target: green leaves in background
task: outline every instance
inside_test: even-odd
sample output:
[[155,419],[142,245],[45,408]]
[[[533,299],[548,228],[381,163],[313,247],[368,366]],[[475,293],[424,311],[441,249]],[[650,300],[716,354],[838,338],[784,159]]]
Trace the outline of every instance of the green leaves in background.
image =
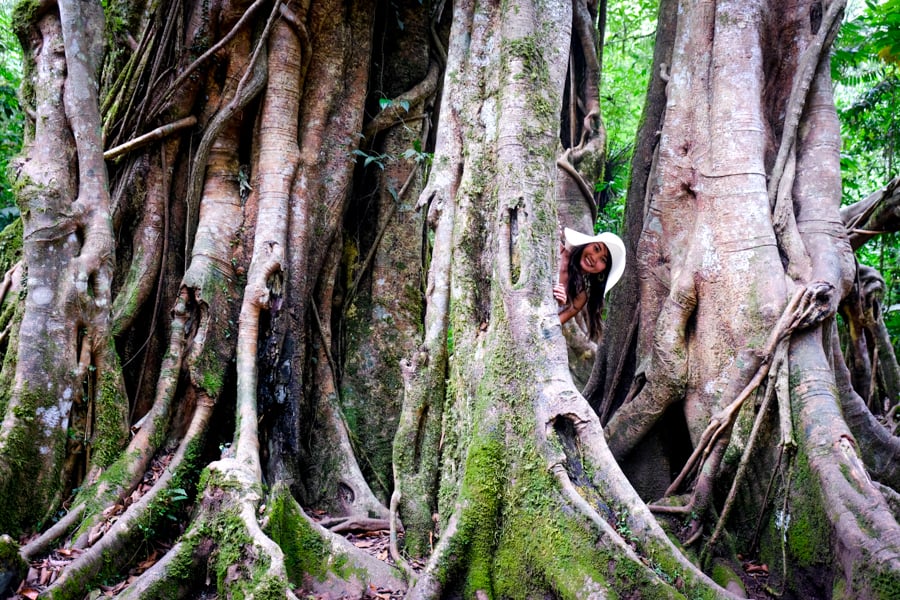
[[[900,138],[900,0],[868,0],[849,3],[848,14],[835,42],[832,60],[832,76],[835,83],[835,98],[841,125],[842,143],[841,163],[844,203],[849,204],[860,200],[887,184],[897,173],[897,152]],[[897,234],[884,234],[857,250],[857,260],[879,270],[885,280],[884,318],[896,351],[900,349],[900,252],[897,242]]]
[[18,216],[8,172],[9,160],[19,152],[22,145],[24,116],[17,98],[17,90],[21,81],[22,57],[20,45],[14,35],[11,16],[13,4],[11,0],[0,0],[0,230]]

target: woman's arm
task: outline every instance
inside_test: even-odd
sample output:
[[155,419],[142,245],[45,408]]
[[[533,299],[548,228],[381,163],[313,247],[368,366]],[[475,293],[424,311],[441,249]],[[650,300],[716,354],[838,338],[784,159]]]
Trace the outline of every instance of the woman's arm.
[[586,302],[587,295],[584,291],[575,298],[571,304],[562,308],[558,314],[560,319],[561,324],[564,324],[578,313],[584,306]]

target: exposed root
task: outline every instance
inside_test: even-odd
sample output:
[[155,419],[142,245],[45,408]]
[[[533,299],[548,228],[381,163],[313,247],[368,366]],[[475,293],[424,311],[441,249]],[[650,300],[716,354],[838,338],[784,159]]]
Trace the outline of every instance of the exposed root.
[[102,477],[88,498],[81,498],[65,517],[22,549],[23,556],[30,560],[43,552],[57,539],[68,532],[71,527],[78,524],[82,533],[79,539],[75,540],[74,547],[83,548],[87,546],[87,533],[106,517],[101,514],[91,514],[86,521],[81,522],[88,503],[111,505],[127,496],[140,481],[148,467],[150,461],[158,449],[152,441],[161,438],[160,433],[168,426],[171,407],[181,368],[184,345],[184,329],[188,316],[186,306],[186,290],[182,289],[181,296],[175,308],[171,326],[170,343],[158,381],[156,399],[152,408],[142,420],[142,424],[133,430],[134,434],[127,448],[121,455],[113,472],[124,466],[125,477],[112,486]]
[[335,533],[344,533],[354,531],[373,531],[387,529],[391,526],[388,519],[384,519],[368,518],[356,516],[347,516],[345,517],[333,517],[322,520],[319,524],[323,527]]
[[160,503],[164,505],[167,501],[165,494],[172,485],[176,475],[180,478],[184,476],[183,467],[190,467],[185,464],[185,455],[203,441],[214,404],[208,399],[199,401],[190,426],[168,467],[156,482],[153,488],[127,509],[98,541],[72,562],[50,589],[51,593],[62,594],[63,590],[76,588],[83,590],[84,584],[92,579],[108,562],[116,565],[122,558],[122,550],[138,536],[142,534],[141,524],[152,520],[151,510]]
[[861,397],[855,392],[850,383],[850,374],[840,350],[837,329],[832,328],[832,360],[835,366],[835,379],[844,418],[860,448],[860,452],[868,470],[874,479],[896,490],[900,490],[900,462],[897,458],[900,454],[900,440],[874,417]]
[[159,581],[166,579],[167,575],[172,567],[172,563],[179,558],[184,550],[183,544],[179,542],[174,545],[149,569],[136,579],[116,597],[120,600],[128,600],[144,598],[153,598]]
[[85,503],[80,503],[67,512],[65,516],[60,519],[52,527],[48,528],[45,532],[22,547],[20,551],[21,556],[27,561],[33,560],[39,555],[45,552],[56,540],[64,535],[81,520],[86,508]]
[[[714,589],[722,598],[736,598],[733,594],[715,584],[702,570],[689,560],[676,548],[647,507],[634,490],[605,444],[599,419],[581,398],[563,394],[551,405],[556,408],[545,422],[549,432],[555,428],[554,423],[560,419],[569,421],[574,427],[578,446],[586,471],[594,473],[591,483],[594,490],[604,490],[603,495],[612,499],[622,507],[617,509],[629,531],[635,536],[637,546],[626,551],[626,556],[638,560],[638,564],[647,565],[653,562],[657,556],[669,556],[674,558],[686,585]],[[611,527],[591,506],[585,507],[572,493],[579,497],[577,490],[567,491],[567,496],[581,512],[588,510],[594,514],[584,513],[603,533],[609,533]],[[620,549],[629,545],[621,539],[620,534],[614,530],[609,543]],[[575,409],[573,403],[585,404],[583,409]]]
[[799,444],[815,477],[822,495],[822,505],[835,535],[843,542],[835,547],[836,559],[846,578],[848,595],[859,597],[873,597],[879,582],[896,581],[900,573],[900,527],[883,497],[871,482],[841,415],[834,393],[835,384],[829,362],[823,351],[821,330],[816,329],[796,335],[791,348],[791,372],[798,379],[791,388],[795,399],[794,417],[798,424]]
[[443,587],[438,574],[442,571],[448,571],[455,567],[462,557],[454,554],[452,550],[455,546],[451,543],[455,541],[463,511],[460,505],[450,517],[445,527],[440,540],[434,549],[425,567],[413,582],[407,594],[407,600],[439,600]]

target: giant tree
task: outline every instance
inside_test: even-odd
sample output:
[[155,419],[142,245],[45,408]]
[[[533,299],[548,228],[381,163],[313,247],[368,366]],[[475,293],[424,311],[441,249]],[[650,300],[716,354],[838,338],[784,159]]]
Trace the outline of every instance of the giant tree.
[[[606,143],[597,86],[603,2],[343,2],[339,1],[97,4],[62,0],[20,5],[18,34],[29,59],[24,96],[31,125],[16,175],[22,222],[20,262],[8,230],[0,478],[0,529],[42,532],[24,539],[22,558],[75,557],[42,591],[47,597],[79,597],[155,544],[166,552],[120,592],[130,597],[191,597],[207,587],[224,596],[291,597],[296,589],[362,597],[367,586],[409,590],[409,597],[729,597],[745,593],[726,574],[738,551],[770,562],[775,587],[846,597],[888,595],[898,588],[895,440],[874,420],[855,389],[836,335],[835,314],[861,288],[839,204],[838,138],[826,53],[843,9],[841,2],[661,2],[652,80],[632,170],[627,213],[628,277],[612,296],[605,334],[584,393],[573,383],[566,347],[590,347],[575,325],[563,335],[551,294],[560,224],[588,229],[596,217],[594,183],[600,179]],[[357,550],[335,531],[390,527],[394,567]],[[857,214],[859,229],[874,210]]]

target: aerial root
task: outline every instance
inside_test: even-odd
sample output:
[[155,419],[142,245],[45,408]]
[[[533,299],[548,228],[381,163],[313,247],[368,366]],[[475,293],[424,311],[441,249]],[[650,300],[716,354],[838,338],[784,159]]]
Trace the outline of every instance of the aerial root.
[[[724,437],[729,434],[745,401],[754,393],[762,382],[769,374],[774,365],[776,373],[786,358],[786,352],[776,353],[777,348],[797,329],[810,326],[817,323],[826,316],[830,297],[834,290],[833,286],[825,282],[814,282],[805,287],[798,288],[775,325],[762,351],[762,361],[757,371],[746,386],[730,404],[712,416],[697,445],[681,471],[666,491],[665,496],[675,494],[685,481],[705,464]],[[673,507],[665,507],[655,503],[650,509],[655,512],[674,514]],[[686,507],[681,507],[689,512],[698,508],[705,509],[704,503],[697,504],[693,498]],[[714,469],[709,469],[709,477],[715,476]]]
[[183,129],[193,127],[197,122],[196,116],[191,115],[159,127],[149,132],[108,150],[103,155],[105,160],[112,160],[122,155],[144,146],[150,143],[167,137]]
[[701,558],[701,564],[719,539],[732,509],[737,495],[737,491],[743,481],[749,467],[750,461],[763,421],[773,398],[776,394],[776,378],[786,371],[786,358],[788,349],[786,339],[779,343],[774,360],[775,366],[775,377],[770,375],[763,402],[759,409],[733,481],[724,505],[712,534],[706,543]]
[[434,93],[437,88],[441,69],[439,64],[432,62],[426,75],[422,80],[409,90],[394,98],[367,124],[363,133],[366,140],[370,140],[379,133],[397,125],[407,123],[412,120],[424,118],[424,114],[417,116],[412,116],[412,108],[423,105]]
[[[171,97],[200,65],[213,56],[231,40],[241,29],[245,24],[249,23],[254,12],[266,2],[262,0],[255,0],[234,25],[229,32],[181,72],[175,80],[161,96],[157,104],[151,108],[149,120],[156,117]],[[276,11],[280,2],[277,2],[275,7]]]

